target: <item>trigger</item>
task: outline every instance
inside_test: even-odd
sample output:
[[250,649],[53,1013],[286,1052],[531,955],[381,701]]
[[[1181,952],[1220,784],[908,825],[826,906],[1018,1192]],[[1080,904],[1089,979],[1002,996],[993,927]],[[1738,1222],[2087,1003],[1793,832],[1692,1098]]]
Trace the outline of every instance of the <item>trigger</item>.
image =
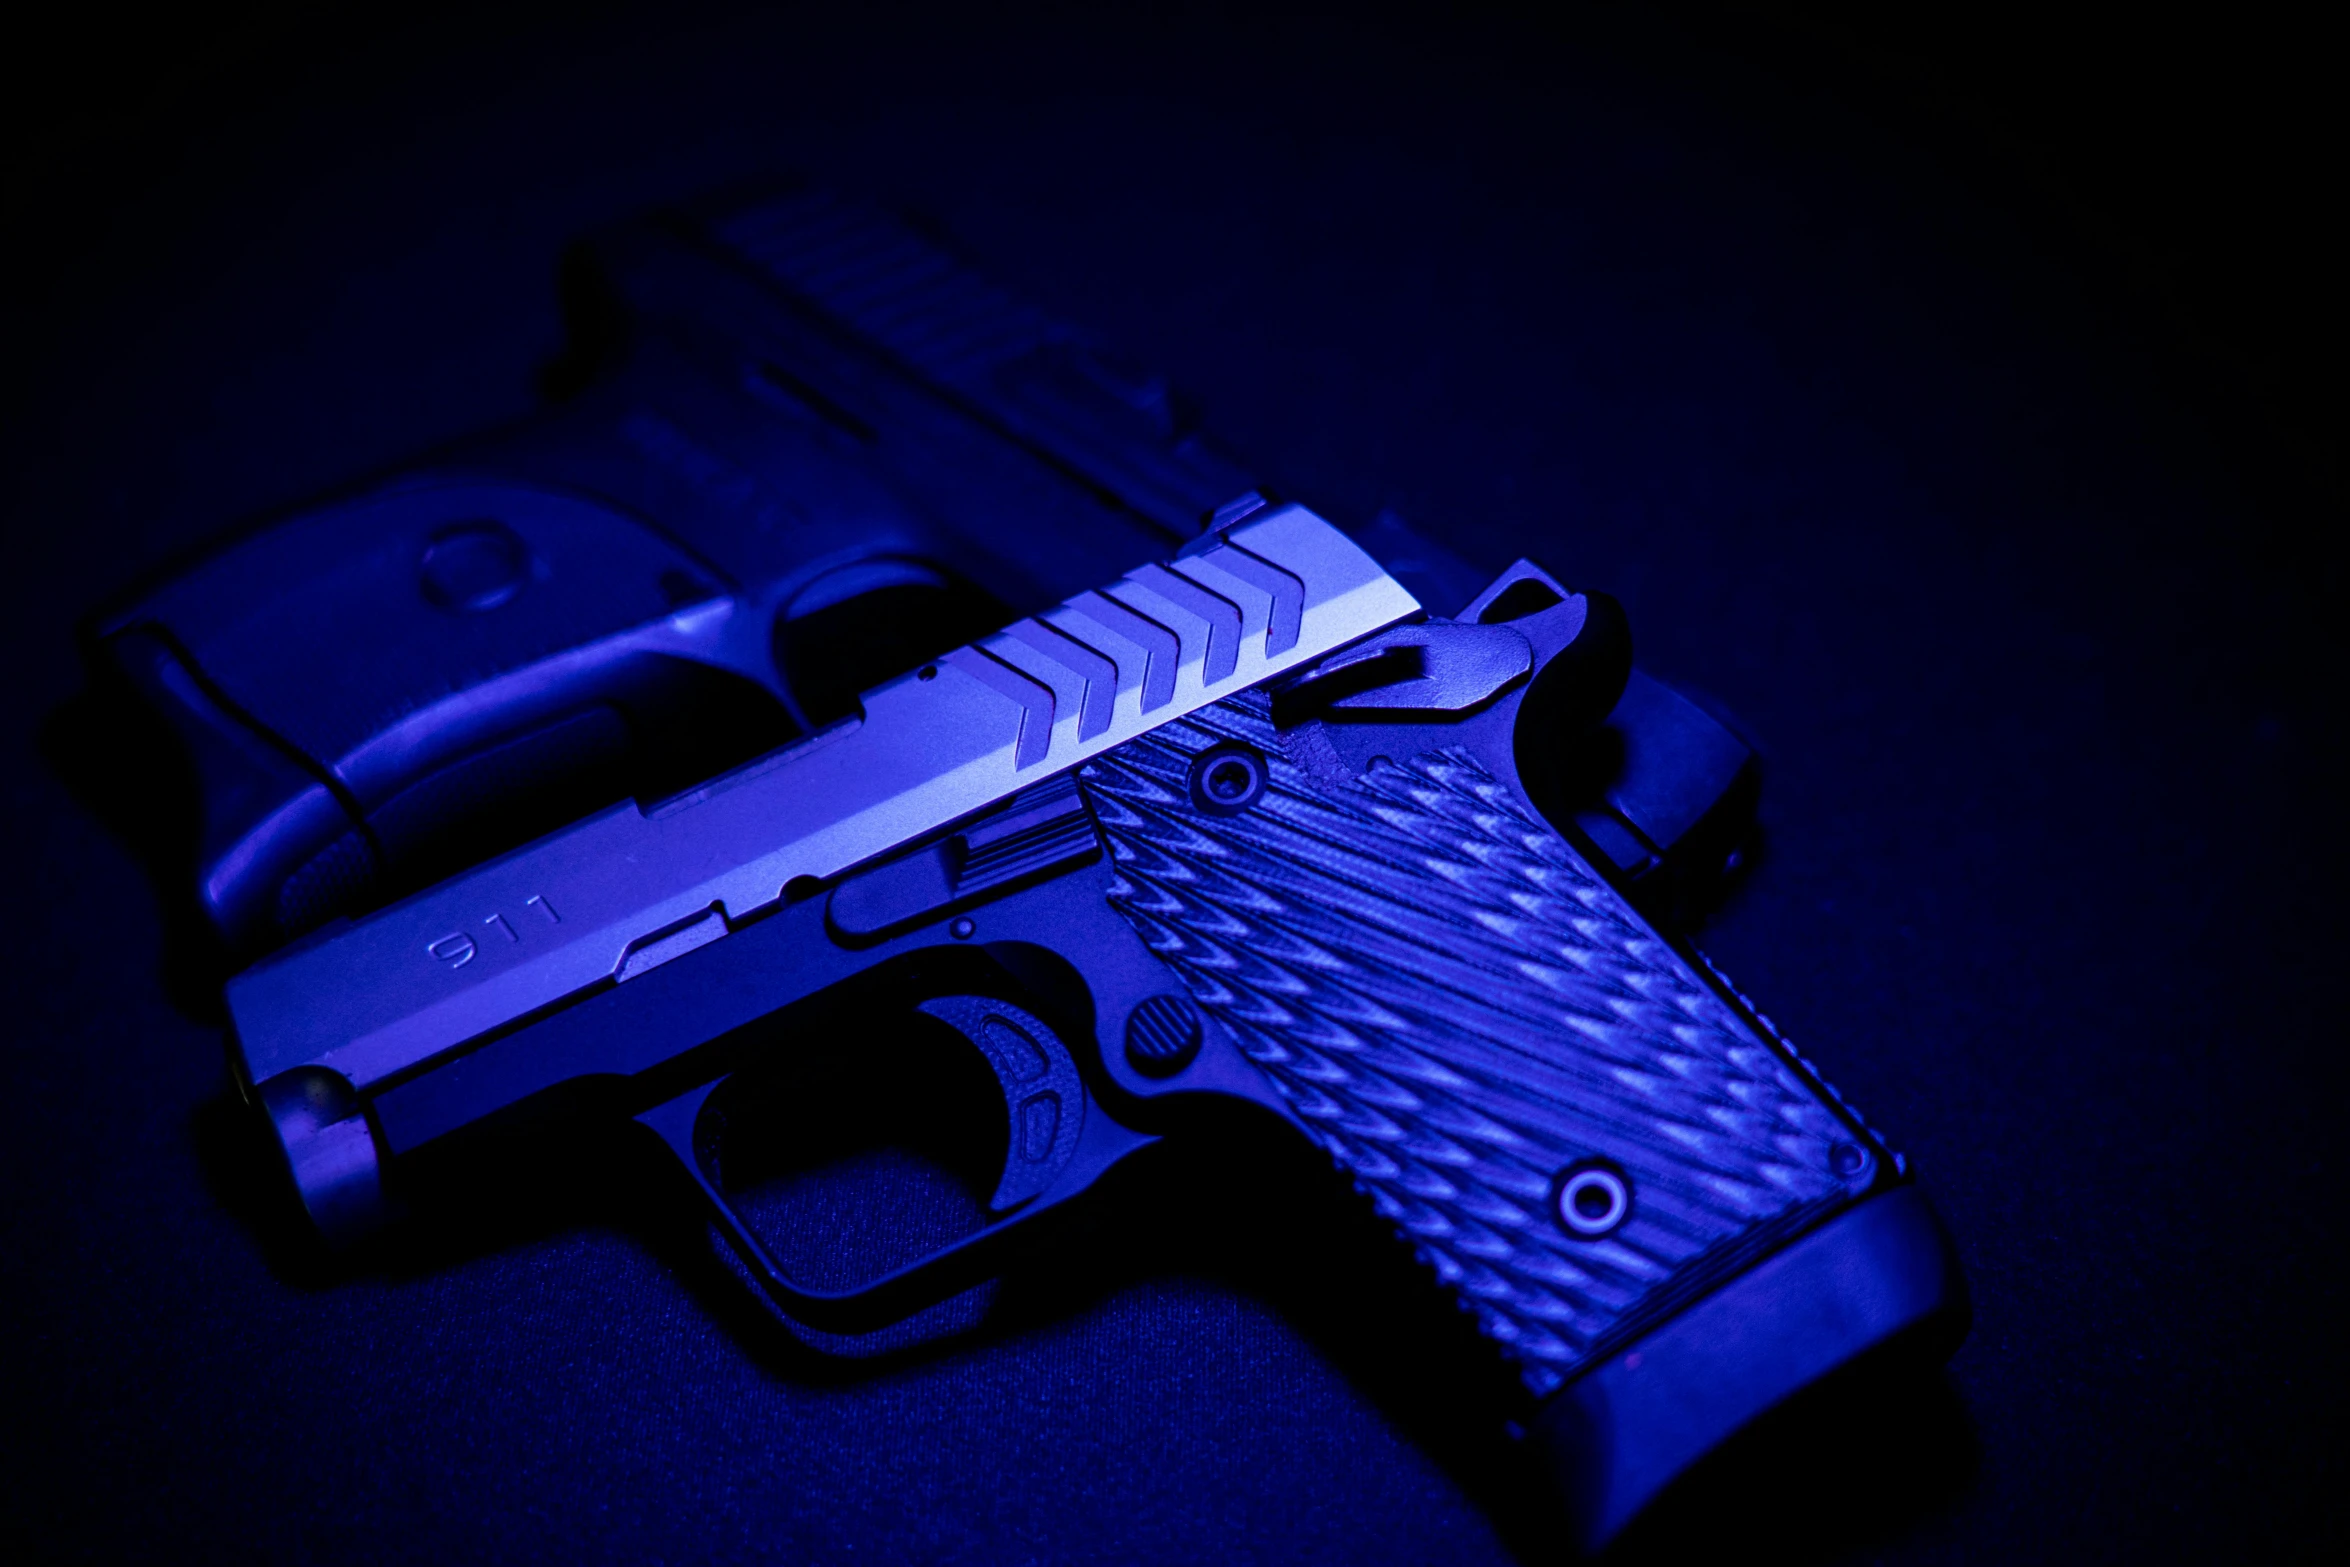
[[1008,1146],[1002,1178],[988,1206],[999,1214],[1031,1199],[1046,1189],[1074,1154],[1083,1124],[1085,1097],[1077,1067],[1066,1046],[1046,1024],[1022,1009],[982,996],[951,996],[923,1002],[917,1010],[953,1028],[980,1051],[998,1078],[1009,1116]]

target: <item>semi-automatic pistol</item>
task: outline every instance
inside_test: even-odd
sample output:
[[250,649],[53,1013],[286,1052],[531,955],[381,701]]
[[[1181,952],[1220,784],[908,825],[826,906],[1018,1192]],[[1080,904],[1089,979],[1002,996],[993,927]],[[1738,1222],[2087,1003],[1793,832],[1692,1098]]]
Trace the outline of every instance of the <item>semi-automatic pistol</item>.
[[[329,925],[229,982],[238,1080],[270,1120],[309,1215],[328,1236],[359,1235],[392,1215],[410,1166],[548,1118],[630,1118],[659,1135],[748,1276],[778,1311],[818,1332],[860,1332],[902,1319],[990,1278],[1018,1240],[1156,1141],[1190,1136],[1203,1105],[1241,1103],[1326,1150],[1506,1357],[1541,1410],[1529,1435],[1553,1452],[1586,1544],[1611,1538],[1666,1482],[1757,1414],[1882,1344],[1950,1330],[1964,1297],[1943,1233],[1900,1159],[1697,951],[1647,919],[1608,875],[1562,793],[1631,673],[1621,608],[1520,561],[1452,618],[1432,616],[1366,551],[1312,512],[1245,496],[1189,546],[863,692],[853,715],[668,800],[619,804],[363,918]],[[859,1048],[837,1029],[794,1028],[846,994],[921,1015],[965,1040],[1001,1088],[1005,1157],[983,1226],[908,1265],[847,1290],[794,1278],[734,1200],[724,1134],[730,1094],[778,1050]]]

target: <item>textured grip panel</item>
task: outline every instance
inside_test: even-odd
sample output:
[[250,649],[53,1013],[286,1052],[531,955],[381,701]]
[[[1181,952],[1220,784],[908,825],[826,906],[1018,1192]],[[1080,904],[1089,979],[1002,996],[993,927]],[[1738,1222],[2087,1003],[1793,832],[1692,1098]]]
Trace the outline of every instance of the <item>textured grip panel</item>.
[[[1324,787],[1287,760],[1260,692],[1204,709],[1094,760],[1080,772],[1116,863],[1111,899],[1254,1062],[1541,1393],[1866,1188],[1879,1154],[1840,1119],[1816,1086],[1702,979],[1504,782],[1463,749],[1376,763],[1358,782]],[[1612,1161],[1632,1187],[1631,1216],[1603,1239],[1570,1236],[1552,1208],[1560,1172],[1584,1160]],[[1270,786],[1253,807],[1229,816],[1195,809],[1187,783],[1192,757],[1227,740],[1253,744],[1270,760]]]

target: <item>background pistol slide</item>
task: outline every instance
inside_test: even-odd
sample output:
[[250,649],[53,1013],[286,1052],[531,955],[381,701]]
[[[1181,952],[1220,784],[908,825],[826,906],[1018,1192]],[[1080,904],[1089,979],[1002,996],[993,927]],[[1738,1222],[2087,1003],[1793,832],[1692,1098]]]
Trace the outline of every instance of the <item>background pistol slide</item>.
[[227,992],[247,1081],[257,1086],[292,1068],[326,1068],[361,1090],[602,983],[628,979],[713,939],[774,903],[799,879],[828,880],[1194,708],[1324,656],[1418,610],[1416,602],[1351,541],[1303,507],[1290,506],[1245,519],[1168,566],[1151,566],[867,693],[864,715],[647,811],[625,803],[350,926],[332,929],[230,981]]

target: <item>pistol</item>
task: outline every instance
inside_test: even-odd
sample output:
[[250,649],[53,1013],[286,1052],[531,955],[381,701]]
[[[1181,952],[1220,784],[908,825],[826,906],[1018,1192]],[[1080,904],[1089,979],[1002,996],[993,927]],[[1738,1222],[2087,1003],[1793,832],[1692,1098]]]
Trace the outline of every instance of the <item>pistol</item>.
[[[1578,817],[1572,780],[1632,675],[1621,607],[1521,560],[1450,618],[1432,614],[1363,547],[1309,509],[1246,494],[1179,550],[864,690],[846,716],[668,799],[618,803],[371,913],[327,923],[228,981],[238,1087],[265,1116],[308,1216],[328,1238],[357,1238],[396,1217],[408,1171],[549,1122],[637,1122],[671,1155],[743,1274],[776,1312],[816,1333],[860,1333],[901,1321],[983,1283],[1126,1160],[1197,1125],[1201,1106],[1238,1106],[1323,1149],[1503,1355],[1540,1411],[1527,1432],[1554,1464],[1584,1546],[1604,1545],[1669,1481],[1756,1416],[1875,1349],[1963,1323],[1965,1291],[1942,1230],[1905,1164],[1696,949],[1634,905],[1617,860]],[[844,1290],[792,1275],[730,1182],[729,1108],[777,1052],[860,1049],[842,1007],[909,1014],[961,1041],[1001,1089],[1004,1159],[982,1226],[904,1266]]]

